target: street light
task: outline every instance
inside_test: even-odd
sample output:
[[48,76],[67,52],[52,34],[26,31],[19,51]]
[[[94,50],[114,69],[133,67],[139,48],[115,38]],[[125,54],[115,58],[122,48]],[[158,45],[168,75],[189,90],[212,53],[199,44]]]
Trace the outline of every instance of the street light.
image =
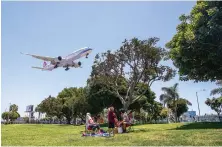
[[9,116],[11,103],[9,103],[9,107],[8,118],[8,122],[9,120]]
[[[199,105],[198,94],[197,93],[202,91],[206,91],[207,90],[204,89],[200,90],[196,92],[197,101],[198,107],[199,115],[200,117],[200,109]],[[199,121],[199,116],[198,119]]]

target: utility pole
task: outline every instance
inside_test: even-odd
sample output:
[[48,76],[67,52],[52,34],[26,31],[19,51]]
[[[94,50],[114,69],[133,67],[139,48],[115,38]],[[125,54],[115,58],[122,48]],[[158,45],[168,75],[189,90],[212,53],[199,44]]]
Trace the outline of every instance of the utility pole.
[[8,122],[9,120],[10,109],[11,103],[9,103],[9,104],[9,108],[8,117]]
[[[196,91],[197,102],[198,106],[199,115],[200,117],[200,111],[199,104],[198,95]],[[198,120],[199,122],[199,118],[198,116]]]
[[197,91],[196,94],[198,107],[199,114],[198,121],[199,121],[200,114],[200,110],[198,97],[198,92],[203,91],[207,91],[204,89]]

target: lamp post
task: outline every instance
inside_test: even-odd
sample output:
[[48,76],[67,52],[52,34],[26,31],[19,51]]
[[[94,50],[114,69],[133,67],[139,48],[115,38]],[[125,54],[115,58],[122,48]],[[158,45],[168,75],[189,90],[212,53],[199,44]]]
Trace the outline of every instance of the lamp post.
[[9,120],[10,109],[11,103],[9,103],[9,104],[9,108],[8,117],[8,122]]
[[199,114],[198,121],[199,121],[200,114],[200,110],[198,97],[198,92],[203,91],[207,91],[204,89],[197,91],[196,94],[198,107]]

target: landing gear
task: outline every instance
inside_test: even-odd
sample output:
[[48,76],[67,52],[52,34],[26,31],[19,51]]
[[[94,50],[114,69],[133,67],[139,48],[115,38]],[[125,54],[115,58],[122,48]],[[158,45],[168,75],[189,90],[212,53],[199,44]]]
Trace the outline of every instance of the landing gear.
[[55,68],[57,68],[59,63],[58,61],[54,67]]
[[86,57],[87,59],[89,54],[87,52]]
[[68,71],[70,68],[67,66],[65,70],[66,71]]

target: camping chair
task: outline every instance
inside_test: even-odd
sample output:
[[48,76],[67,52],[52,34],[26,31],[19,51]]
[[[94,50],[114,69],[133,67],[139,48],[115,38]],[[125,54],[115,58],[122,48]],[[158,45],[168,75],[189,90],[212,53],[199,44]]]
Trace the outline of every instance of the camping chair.
[[85,133],[90,134],[93,132],[92,128],[88,126],[87,128],[87,125],[85,125]]
[[88,128],[86,124],[85,126],[85,132],[87,133],[92,132],[92,130],[89,126]]

